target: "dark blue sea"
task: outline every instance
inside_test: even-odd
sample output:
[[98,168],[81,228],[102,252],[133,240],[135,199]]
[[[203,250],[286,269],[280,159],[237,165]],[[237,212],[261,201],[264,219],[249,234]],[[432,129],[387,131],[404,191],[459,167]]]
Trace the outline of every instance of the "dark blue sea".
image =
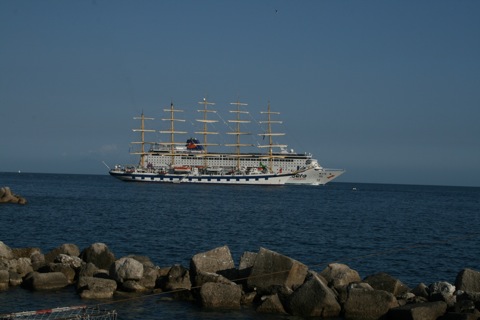
[[[73,243],[82,249],[96,242],[105,242],[117,258],[131,254],[148,256],[157,266],[165,267],[180,263],[188,268],[190,259],[195,254],[228,244],[236,263],[244,251],[257,251],[261,246],[300,261],[316,271],[321,271],[331,262],[345,263],[359,272],[362,278],[378,272],[387,272],[412,288],[422,282],[428,284],[437,281],[447,281],[453,284],[459,271],[467,267],[480,270],[480,188],[462,187],[345,183],[331,183],[324,186],[284,186],[280,187],[126,183],[105,175],[36,174],[25,173],[0,173],[0,186],[9,186],[11,190],[27,199],[28,205],[0,205],[0,240],[12,248],[27,247],[39,247],[44,254],[65,243]],[[13,312],[87,304],[117,310],[120,319],[278,319],[278,316],[261,315],[249,310],[222,312],[203,311],[190,303],[164,300],[160,295],[135,299],[104,301],[80,300],[72,287],[56,292],[31,292],[21,288],[14,288],[0,294],[0,314]]]

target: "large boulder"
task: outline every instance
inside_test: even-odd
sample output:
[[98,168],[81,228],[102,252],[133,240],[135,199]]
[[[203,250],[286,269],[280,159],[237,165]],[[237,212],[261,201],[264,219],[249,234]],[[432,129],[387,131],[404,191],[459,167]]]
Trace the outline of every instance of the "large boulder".
[[200,300],[202,307],[209,309],[240,309],[240,304],[242,296],[242,290],[240,286],[235,284],[229,284],[208,282],[201,286],[199,293]]
[[269,295],[261,297],[259,304],[256,309],[257,312],[262,313],[286,314],[287,314],[278,294],[277,293],[275,294]]
[[35,291],[51,290],[55,290],[63,288],[69,285],[67,277],[61,272],[40,273],[35,271],[28,274],[24,279],[23,284],[28,288]]
[[190,290],[192,286],[191,285],[189,270],[182,266],[178,264],[176,264],[169,269],[167,274],[161,278],[160,285],[161,288],[166,291],[173,291]]
[[238,268],[238,278],[239,282],[244,283],[246,283],[246,281],[250,274],[256,258],[257,254],[258,253],[252,252],[244,252],[240,258],[240,260]]
[[1,240],[0,242],[0,258],[11,259],[15,258],[14,257],[12,251],[9,246],[8,246],[4,243]]
[[453,306],[456,301],[456,297],[454,294],[456,289],[454,285],[444,281],[441,281],[430,284],[429,289],[429,301],[442,301],[446,302],[449,307]]
[[49,252],[45,254],[45,261],[48,263],[54,262],[60,254],[66,255],[74,257],[78,257],[80,254],[79,247],[74,244],[64,244],[57,248],[56,248]]
[[441,300],[436,302],[429,302],[421,303],[409,304],[395,308],[390,309],[388,313],[388,319],[403,320],[435,320],[441,316],[444,315],[447,309],[447,304]]
[[329,286],[334,288],[339,289],[348,285],[353,282],[358,282],[361,280],[360,276],[357,271],[354,270],[344,264],[336,263],[331,263],[319,274],[324,277],[327,281]]
[[117,284],[114,280],[87,276],[80,277],[80,278],[77,284],[77,290],[79,293],[81,298],[86,299],[105,299],[112,298],[114,293],[117,288]]
[[190,265],[190,274],[192,281],[196,287],[196,274],[199,272],[211,272],[220,274],[230,279],[235,279],[237,274],[232,256],[228,246],[224,245],[226,246],[219,247],[206,252],[196,254],[191,258]]
[[9,187],[4,187],[0,188],[0,203],[12,203],[25,204],[27,203],[26,199],[18,195],[12,193]]
[[379,273],[372,275],[368,276],[362,281],[369,283],[374,289],[379,290],[383,290],[392,293],[395,297],[400,296],[408,292],[410,289],[399,280],[386,273]]
[[337,301],[335,293],[327,286],[326,281],[323,277],[315,273],[311,273],[310,277],[306,280],[304,284],[302,285],[292,293],[289,299],[289,310],[291,314],[304,317],[318,317],[327,318],[338,317],[341,311],[341,306]]
[[109,270],[110,266],[115,262],[115,257],[113,253],[109,249],[107,245],[103,243],[95,243],[90,246],[84,249],[80,255],[80,258],[87,263],[92,263],[96,265],[100,269],[104,269]]
[[304,282],[309,268],[305,265],[293,259],[261,247],[257,255],[249,277],[247,280],[247,284],[248,288],[256,290],[262,294],[271,294],[271,287],[284,286],[294,290]]
[[459,272],[456,278],[455,285],[456,289],[459,290],[470,292],[480,292],[480,272],[472,269],[466,268]]
[[144,267],[142,263],[132,258],[127,257],[123,257],[116,261],[111,265],[110,272],[110,276],[119,283],[123,283],[129,280],[139,281],[143,278]]
[[347,298],[343,306],[344,310],[344,318],[347,320],[373,320],[380,319],[386,315],[390,309],[394,308],[399,306],[396,298],[390,293],[382,290],[351,288],[348,291]]

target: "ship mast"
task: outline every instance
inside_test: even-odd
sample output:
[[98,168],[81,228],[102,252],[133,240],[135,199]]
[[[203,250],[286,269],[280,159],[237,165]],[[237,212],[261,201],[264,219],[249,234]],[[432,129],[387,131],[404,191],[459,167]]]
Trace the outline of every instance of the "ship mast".
[[158,132],[163,133],[171,134],[170,135],[170,141],[166,143],[163,143],[170,146],[171,164],[173,166],[175,162],[175,152],[176,150],[175,145],[181,145],[184,143],[179,143],[175,142],[175,134],[185,134],[188,132],[182,131],[176,131],[175,128],[175,123],[176,121],[181,122],[185,122],[185,120],[175,118],[175,112],[183,112],[183,110],[175,109],[173,103],[171,103],[170,108],[166,108],[162,110],[165,112],[170,113],[170,118],[165,118],[160,120],[165,121],[169,121],[170,123],[170,129],[168,130],[163,130]]
[[200,145],[204,147],[205,164],[204,164],[206,168],[208,164],[207,162],[208,150],[208,146],[214,146],[219,144],[208,143],[208,138],[207,140],[208,135],[219,134],[216,132],[208,131],[208,124],[215,123],[219,120],[214,120],[208,119],[208,113],[215,113],[218,111],[208,109],[208,107],[216,104],[212,102],[208,102],[206,98],[204,98],[203,101],[197,103],[203,105],[203,109],[198,109],[197,112],[203,113],[203,119],[196,119],[197,122],[203,123],[203,131],[197,131],[194,133],[203,135],[203,141]]
[[140,117],[134,117],[133,119],[137,120],[141,120],[141,124],[140,129],[132,129],[133,132],[140,132],[140,141],[132,142],[130,143],[135,144],[139,144],[141,145],[140,152],[131,152],[131,154],[140,154],[140,164],[139,162],[140,167],[144,168],[144,159],[146,154],[145,149],[145,144],[154,144],[154,142],[145,142],[145,132],[155,132],[155,130],[145,129],[145,120],[154,120],[154,118],[148,118],[144,116],[143,111],[142,112]]
[[288,146],[286,145],[275,144],[273,140],[273,136],[282,136],[286,133],[272,133],[272,129],[271,124],[282,124],[282,121],[274,120],[270,119],[272,114],[278,115],[281,113],[271,111],[270,106],[270,102],[268,102],[268,106],[267,111],[259,112],[262,114],[267,114],[267,121],[259,121],[260,124],[267,123],[267,133],[258,134],[259,136],[268,137],[268,144],[264,145],[259,145],[258,148],[268,148],[268,161],[270,172],[272,169],[272,164],[271,164],[273,157],[273,148],[284,148]]
[[247,135],[252,134],[248,132],[244,132],[240,131],[240,125],[252,122],[248,120],[243,120],[241,116],[243,114],[249,114],[248,111],[241,110],[241,107],[247,106],[248,104],[237,101],[229,104],[237,106],[235,110],[230,110],[230,113],[235,113],[236,115],[235,120],[228,120],[229,123],[235,123],[235,131],[229,132],[226,133],[230,135],[235,135],[236,139],[235,143],[231,144],[226,144],[224,146],[235,147],[236,151],[237,161],[237,170],[240,166],[240,148],[247,146],[252,146],[252,144],[242,144],[240,139],[241,135]]

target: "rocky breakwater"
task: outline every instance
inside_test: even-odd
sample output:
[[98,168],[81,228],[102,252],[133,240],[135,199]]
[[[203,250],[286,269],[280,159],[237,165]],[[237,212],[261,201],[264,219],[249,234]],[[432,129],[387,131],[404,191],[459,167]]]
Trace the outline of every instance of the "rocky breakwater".
[[252,308],[261,313],[296,316],[305,318],[382,319],[454,319],[471,320],[480,318],[480,271],[465,269],[459,272],[454,284],[438,282],[427,285],[420,283],[414,289],[409,288],[399,280],[385,273],[376,273],[362,279],[358,272],[343,264],[333,263],[320,271],[312,270],[300,262],[265,248],[260,248],[258,252],[245,252],[241,257],[237,268],[227,245],[197,254],[192,257],[188,268],[179,264],[163,268],[154,265],[147,256],[128,256],[117,259],[104,243],[96,243],[80,251],[75,244],[65,244],[45,254],[38,248],[24,248],[12,249],[0,241],[0,290],[7,290],[12,286],[22,286],[31,290],[51,290],[73,285],[82,299],[107,299],[117,295],[131,292],[148,294],[167,295],[175,299],[197,303],[207,309],[231,309]]
[[0,187],[0,203],[10,203],[25,204],[27,203],[26,199],[20,196],[13,193],[12,192],[9,187]]

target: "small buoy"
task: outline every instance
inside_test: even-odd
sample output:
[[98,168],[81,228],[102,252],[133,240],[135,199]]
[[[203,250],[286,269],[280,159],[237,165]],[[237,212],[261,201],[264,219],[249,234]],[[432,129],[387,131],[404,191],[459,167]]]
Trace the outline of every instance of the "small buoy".
[[358,189],[355,187],[353,187],[352,190],[355,191]]

